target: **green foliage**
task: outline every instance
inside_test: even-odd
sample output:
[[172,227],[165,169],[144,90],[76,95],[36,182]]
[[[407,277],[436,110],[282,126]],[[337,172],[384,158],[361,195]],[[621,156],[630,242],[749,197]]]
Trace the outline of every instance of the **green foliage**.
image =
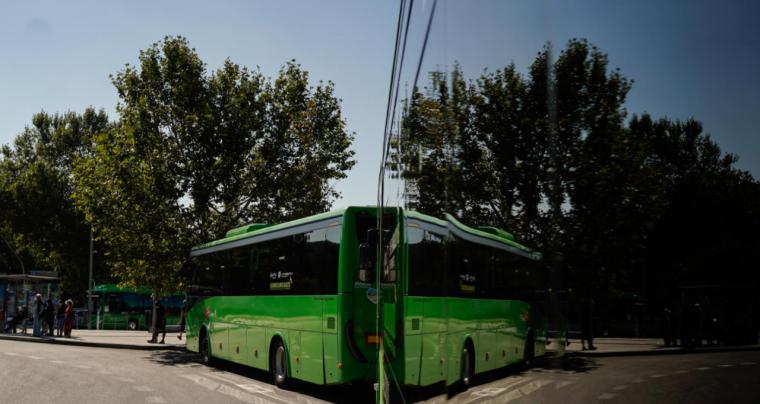
[[[389,165],[405,179],[408,207],[438,215],[449,211],[468,223],[489,224],[515,231],[523,240],[551,255],[558,251],[564,258],[577,290],[588,295],[621,295],[626,291],[650,291],[661,298],[680,282],[710,280],[708,267],[726,259],[743,266],[755,255],[752,243],[760,241],[747,226],[759,223],[760,186],[748,173],[733,169],[736,157],[722,152],[696,121],[653,120],[647,115],[628,120],[624,102],[633,82],[616,70],[609,70],[607,56],[585,40],[572,39],[553,62],[550,46],[543,48],[524,76],[512,64],[468,82],[457,65],[448,77],[444,72],[431,72],[429,87],[414,90],[406,105],[395,153]],[[711,246],[695,253],[692,245],[708,244],[694,239],[709,228]],[[742,278],[739,270],[726,279]]]
[[331,184],[344,176],[354,163],[350,146],[354,137],[346,131],[339,100],[334,97],[332,82],[310,87],[308,73],[294,62],[286,63],[273,81],[228,60],[220,70],[208,73],[205,65],[184,38],[168,37],[140,53],[140,67],[129,66],[111,77],[121,99],[117,109],[121,119],[114,129],[96,137],[93,154],[76,160],[74,174],[77,180],[76,204],[95,227],[100,239],[107,244],[115,274],[127,285],[145,285],[161,292],[173,290],[179,285],[176,275],[192,244],[222,236],[226,230],[246,222],[275,222],[325,211],[338,194]]
[[91,152],[91,139],[95,134],[109,130],[108,116],[103,112],[89,108],[81,115],[71,112],[53,115],[43,112],[34,115],[31,126],[26,128],[15,140],[14,145],[3,145],[0,163],[0,231],[24,260],[27,270],[37,268],[55,270],[62,276],[64,290],[79,296],[86,288],[87,265],[89,242],[89,227],[84,223],[82,214],[74,208],[71,198],[74,183],[72,179],[72,164],[74,159],[88,156]]

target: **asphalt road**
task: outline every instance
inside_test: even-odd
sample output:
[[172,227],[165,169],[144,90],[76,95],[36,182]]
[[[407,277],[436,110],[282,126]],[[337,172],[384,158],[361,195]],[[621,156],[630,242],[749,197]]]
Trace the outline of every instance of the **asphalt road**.
[[[373,402],[372,386],[321,387],[299,382],[286,391],[272,386],[266,373],[229,364],[207,367],[198,363],[196,355],[182,352],[157,351],[153,352],[40,344],[0,340],[0,403],[28,402],[65,404],[70,403],[276,403]],[[475,386],[464,392],[444,392],[441,386],[404,391],[406,401],[473,403],[559,403],[566,404],[596,402],[655,403],[683,402],[688,403],[759,403],[760,396],[760,351],[625,357],[545,359],[538,361],[532,369],[509,368],[479,378]]]

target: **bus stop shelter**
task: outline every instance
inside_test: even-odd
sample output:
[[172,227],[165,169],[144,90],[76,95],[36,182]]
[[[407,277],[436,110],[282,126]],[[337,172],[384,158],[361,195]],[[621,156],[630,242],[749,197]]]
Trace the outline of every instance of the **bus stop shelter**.
[[45,271],[30,271],[30,273],[14,274],[6,274],[0,273],[0,296],[2,303],[0,306],[0,323],[3,323],[7,317],[15,315],[20,308],[26,306],[28,309],[37,293],[41,294],[44,300],[50,298],[55,300],[59,298],[60,292],[59,288],[60,280],[55,272]]

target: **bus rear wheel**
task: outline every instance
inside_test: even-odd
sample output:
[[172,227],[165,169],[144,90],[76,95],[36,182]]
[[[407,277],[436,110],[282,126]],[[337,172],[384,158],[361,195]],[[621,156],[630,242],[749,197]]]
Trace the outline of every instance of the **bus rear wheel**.
[[287,356],[285,348],[281,340],[277,339],[273,344],[270,353],[270,368],[273,378],[273,382],[277,387],[284,388],[287,382]]
[[132,331],[136,331],[138,328],[138,324],[136,320],[132,319],[130,319],[127,324],[128,330]]

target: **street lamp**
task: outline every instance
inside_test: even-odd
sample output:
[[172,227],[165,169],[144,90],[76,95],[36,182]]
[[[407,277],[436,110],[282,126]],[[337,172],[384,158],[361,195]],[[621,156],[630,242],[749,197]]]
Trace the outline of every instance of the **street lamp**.
[[93,255],[98,252],[93,249],[93,231],[91,226],[90,230],[89,253],[89,265],[88,288],[88,300],[87,323],[87,328],[92,329],[91,320],[93,308],[93,303],[92,290],[94,285],[93,278]]

